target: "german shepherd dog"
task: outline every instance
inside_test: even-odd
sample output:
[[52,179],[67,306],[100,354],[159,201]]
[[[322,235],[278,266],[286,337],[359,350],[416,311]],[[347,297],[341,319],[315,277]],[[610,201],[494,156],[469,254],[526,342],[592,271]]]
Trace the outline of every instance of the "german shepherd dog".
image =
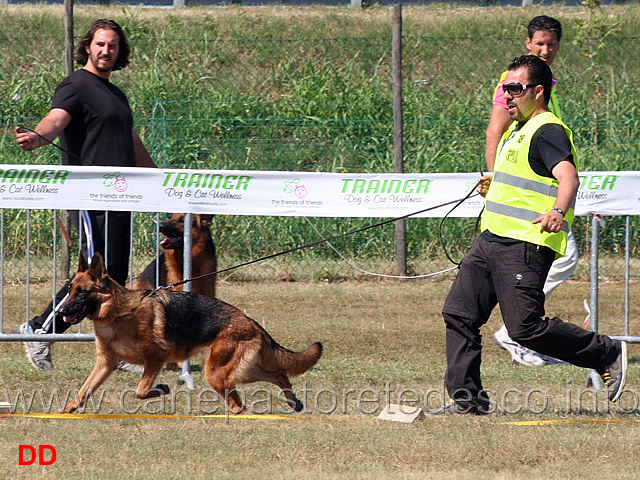
[[288,404],[297,412],[303,409],[302,402],[295,397],[289,377],[302,374],[315,365],[322,355],[322,343],[315,343],[302,352],[294,352],[282,347],[258,324],[233,306],[217,299],[192,293],[163,290],[131,290],[121,286],[107,274],[101,254],[96,252],[89,267],[81,255],[78,271],[70,286],[69,295],[60,310],[66,321],[75,324],[85,317],[93,320],[97,355],[95,366],[80,390],[77,397],[62,409],[62,413],[70,413],[84,405],[89,395],[97,390],[116,368],[119,359],[144,366],[144,371],[136,390],[138,399],[148,399],[169,393],[169,386],[162,384],[152,387],[158,374],[166,362],[184,361],[202,350],[210,349],[203,370],[208,383],[226,401],[229,412],[236,414],[246,411],[235,385],[262,381],[273,383],[282,389]]
[[[135,278],[132,284],[132,289],[154,289],[158,286],[167,286],[171,284],[180,283],[184,278],[183,270],[184,260],[184,213],[172,213],[166,221],[160,223],[158,231],[166,237],[159,243],[164,250],[157,260],[153,260],[143,271],[139,277]],[[206,274],[206,276],[191,282],[191,292],[215,298],[216,288],[216,281],[217,259],[215,245],[212,238],[210,228],[213,216],[212,214],[192,214],[192,279]],[[166,366],[168,370],[178,370],[182,367],[179,363],[171,362]],[[182,284],[175,287],[176,291],[183,291],[184,286]],[[155,267],[159,261],[159,268]],[[156,283],[157,273],[159,278]]]
[[[164,286],[181,282],[184,278],[183,273],[184,251],[184,213],[174,213],[165,221],[160,223],[159,230],[165,237],[159,245],[165,250],[159,257],[159,278],[156,284],[156,260],[150,263],[139,276],[134,280],[132,285],[133,289],[155,289],[157,285]],[[192,224],[192,278],[215,272],[217,267],[216,249],[209,229],[214,215],[194,214]],[[192,282],[192,292],[215,298],[216,278],[214,274]],[[184,285],[178,285],[175,290],[182,291]]]

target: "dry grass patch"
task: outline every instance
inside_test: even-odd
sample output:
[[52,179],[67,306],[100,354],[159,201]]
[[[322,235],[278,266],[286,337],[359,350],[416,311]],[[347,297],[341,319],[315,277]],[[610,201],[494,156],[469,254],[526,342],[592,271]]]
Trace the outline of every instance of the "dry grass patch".
[[[600,478],[614,469],[621,478],[633,478],[640,474],[640,441],[636,413],[626,414],[607,408],[604,397],[585,387],[586,370],[567,366],[528,368],[511,365],[508,356],[489,339],[501,321],[497,312],[485,329],[484,381],[493,392],[499,412],[487,417],[432,418],[409,425],[375,419],[388,397],[395,403],[400,396],[423,406],[427,393],[431,402],[439,402],[444,370],[444,327],[439,313],[450,282],[429,280],[405,282],[387,281],[329,283],[221,282],[220,298],[236,305],[267,328],[285,346],[300,350],[313,341],[323,341],[326,353],[314,369],[293,381],[295,390],[306,391],[306,412],[293,416],[277,398],[278,392],[263,384],[243,386],[242,390],[255,407],[263,409],[270,403],[273,413],[285,413],[288,419],[152,418],[45,420],[30,418],[0,418],[0,478],[153,478],[184,478],[187,463],[189,478],[250,476],[276,479],[295,476],[302,478],[456,478]],[[4,343],[0,351],[0,394],[14,398],[21,392],[33,400],[33,411],[46,411],[55,391],[60,396],[77,391],[92,366],[95,357],[93,344],[61,343],[54,345],[55,372],[36,371],[27,364],[20,344]],[[137,382],[136,374],[115,373],[96,394],[96,406],[103,413],[199,414],[197,399],[205,409],[220,407],[207,394],[197,358],[194,364],[195,392],[177,386],[175,372],[163,372],[158,381],[170,384],[173,394],[161,401],[140,402],[131,394]],[[561,286],[550,300],[547,309],[582,322],[582,299],[588,291],[588,283],[570,281]],[[17,467],[18,444],[53,444],[59,459],[52,467]],[[622,289],[619,283],[603,284],[602,311],[617,319]],[[635,390],[640,383],[635,346],[631,346],[629,388]],[[533,420],[570,421],[525,427],[512,423]],[[504,405],[498,403],[506,391],[511,392]],[[619,327],[607,322],[602,326],[618,332]],[[633,307],[632,318],[638,318],[637,306]],[[582,394],[582,410],[575,409]],[[566,410],[569,395],[573,411]],[[633,284],[632,298],[639,293]]]

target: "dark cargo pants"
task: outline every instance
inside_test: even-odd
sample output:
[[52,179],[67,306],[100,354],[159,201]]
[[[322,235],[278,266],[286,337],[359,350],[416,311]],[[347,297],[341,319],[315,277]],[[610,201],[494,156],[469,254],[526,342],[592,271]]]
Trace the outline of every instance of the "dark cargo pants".
[[482,347],[480,329],[488,320],[494,307],[499,304],[505,325],[511,338],[522,345],[538,352],[582,367],[593,368],[601,372],[606,365],[615,360],[620,350],[620,342],[556,318],[545,317],[543,285],[555,255],[553,251],[547,248],[524,242],[509,244],[490,242],[485,236],[480,235],[462,262],[458,273],[443,307],[443,315],[446,326],[446,346],[447,368],[445,382],[449,395],[461,405],[471,407],[488,407],[488,398],[484,392],[480,375],[481,353]]

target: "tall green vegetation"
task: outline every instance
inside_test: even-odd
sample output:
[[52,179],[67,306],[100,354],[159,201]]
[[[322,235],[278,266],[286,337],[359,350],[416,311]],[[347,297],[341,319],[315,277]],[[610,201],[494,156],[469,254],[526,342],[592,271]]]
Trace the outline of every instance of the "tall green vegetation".
[[[133,48],[132,66],[112,77],[130,96],[139,131],[159,165],[170,167],[312,171],[391,172],[393,168],[391,73],[391,12],[381,6],[358,11],[350,8],[243,7],[166,9],[76,8],[76,32],[83,32],[97,16],[116,18],[128,32]],[[636,36],[640,6],[608,7],[589,1],[581,8],[545,7],[525,8],[462,8],[443,5],[403,8],[403,85],[405,124],[405,172],[480,171],[484,165],[484,135],[496,80],[512,57],[523,53],[527,22],[535,15],[546,13],[563,21],[564,33],[560,55],[554,67],[566,121],[574,131],[582,169],[632,170],[639,169],[638,78],[640,59],[628,53],[639,50],[640,38]],[[5,136],[0,137],[0,149],[5,163],[58,163],[58,152],[50,148],[28,154],[16,148],[11,132],[17,123],[32,125],[48,110],[51,94],[63,75],[63,10],[59,7],[10,6],[0,6],[0,105]],[[216,233],[222,254],[239,259],[292,246],[318,238],[300,218],[218,218]],[[392,260],[395,250],[391,228],[368,233],[368,239],[348,238],[340,245],[350,257],[378,255]],[[409,221],[409,254],[414,259],[434,257],[439,246],[435,220]],[[468,244],[467,221],[447,221],[445,234],[457,249],[464,250]],[[316,219],[322,231],[333,234],[367,224],[369,220]],[[146,218],[139,223],[138,245],[149,245],[151,226]],[[47,251],[50,234],[45,230],[35,236],[32,249]],[[318,249],[310,255],[331,258],[330,249]]]

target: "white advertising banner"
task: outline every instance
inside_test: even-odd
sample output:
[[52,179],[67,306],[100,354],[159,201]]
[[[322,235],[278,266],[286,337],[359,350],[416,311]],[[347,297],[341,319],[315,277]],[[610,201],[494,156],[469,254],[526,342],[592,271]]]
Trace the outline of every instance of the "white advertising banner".
[[[0,208],[15,209],[121,210],[127,211],[208,213],[230,215],[333,217],[367,217],[394,218],[416,213],[415,217],[442,217],[473,189],[479,177],[479,173],[389,174],[323,173],[274,171],[165,169],[63,166],[0,165]],[[576,208],[577,215],[640,215],[640,172],[633,171],[581,172]],[[477,217],[485,200],[476,195],[469,198],[450,214],[456,217]]]

